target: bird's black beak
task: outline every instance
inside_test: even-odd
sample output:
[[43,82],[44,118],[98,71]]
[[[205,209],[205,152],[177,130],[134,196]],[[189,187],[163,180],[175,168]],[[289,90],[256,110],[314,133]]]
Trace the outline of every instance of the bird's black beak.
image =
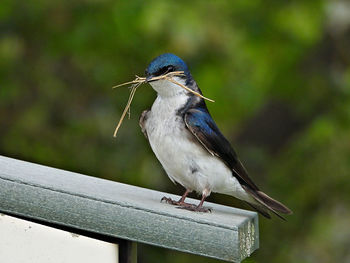
[[155,76],[152,75],[150,75],[146,77],[146,81],[147,83],[152,82],[152,78]]

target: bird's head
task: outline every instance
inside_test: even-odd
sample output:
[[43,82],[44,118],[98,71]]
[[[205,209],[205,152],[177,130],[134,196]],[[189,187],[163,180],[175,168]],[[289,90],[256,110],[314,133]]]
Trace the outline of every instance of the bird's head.
[[157,57],[151,61],[147,68],[145,72],[147,80],[150,84],[160,95],[167,96],[171,96],[175,95],[180,92],[184,92],[184,90],[179,86],[175,84],[163,79],[157,80],[151,80],[152,78],[164,75],[171,72],[180,71],[184,71],[184,76],[173,76],[172,78],[176,81],[184,85],[185,85],[188,80],[192,78],[190,73],[186,64],[182,59],[175,55],[170,53],[166,53]]

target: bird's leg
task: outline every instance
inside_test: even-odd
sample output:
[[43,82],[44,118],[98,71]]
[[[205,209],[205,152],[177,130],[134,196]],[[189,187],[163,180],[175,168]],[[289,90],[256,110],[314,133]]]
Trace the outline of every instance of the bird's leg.
[[191,191],[192,190],[186,189],[185,193],[184,193],[178,202],[178,204],[183,204],[186,202],[184,202],[187,196]]
[[207,195],[203,194],[202,193],[202,197],[200,202],[198,206],[194,208],[193,212],[194,211],[201,212],[211,212],[211,208],[203,207],[203,204]]
[[198,206],[194,206],[194,205],[182,207],[181,208],[192,211],[201,212],[210,212],[212,211],[211,208],[203,207],[203,203],[204,203],[206,197],[209,196],[210,192],[211,191],[204,190],[202,194],[202,197],[200,203],[199,202]]
[[192,204],[191,204],[184,202],[187,196],[193,190],[186,189],[185,193],[182,196],[178,201],[172,200],[171,198],[167,197],[164,196],[161,200],[161,202],[164,201],[169,204],[176,205],[183,207],[196,207]]

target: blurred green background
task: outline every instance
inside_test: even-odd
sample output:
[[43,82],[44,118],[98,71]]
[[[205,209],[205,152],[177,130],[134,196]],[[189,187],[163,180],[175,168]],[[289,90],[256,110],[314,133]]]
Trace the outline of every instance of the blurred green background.
[[[313,1],[262,1],[258,0],[218,1],[113,1],[109,0],[53,1],[1,0],[0,12],[0,154],[47,165],[153,189],[181,194],[184,189],[171,183],[153,154],[138,125],[138,118],[142,110],[150,107],[156,94],[147,84],[139,89],[132,104],[130,120],[125,120],[116,139],[111,136],[129,95],[128,89],[111,90],[113,85],[133,79],[135,74],[142,75],[147,64],[156,56],[165,52],[175,53],[185,60],[204,95],[217,101],[207,105],[219,127],[232,143],[253,178],[262,189],[291,208],[295,213],[287,221],[260,219],[260,248],[245,262],[350,262],[350,17],[350,5],[348,1],[317,0]],[[219,262],[214,260],[145,245],[139,245],[139,262]],[[247,209],[245,205],[231,197],[214,194],[208,200]]]

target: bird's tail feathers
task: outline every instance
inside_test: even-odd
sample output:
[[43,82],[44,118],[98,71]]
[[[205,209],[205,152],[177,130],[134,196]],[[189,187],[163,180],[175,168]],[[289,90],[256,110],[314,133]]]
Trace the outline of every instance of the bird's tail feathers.
[[260,213],[260,214],[269,219],[271,219],[271,217],[269,213],[268,212],[268,211],[264,206],[256,204],[251,203],[246,201],[247,204]]
[[261,191],[257,191],[257,194],[259,197],[264,203],[265,204],[272,208],[273,210],[284,214],[292,214],[292,211],[287,207],[278,201],[272,198],[263,192]]
[[264,216],[268,218],[270,218],[270,216],[266,216],[266,214],[268,214],[267,210],[269,210],[282,219],[284,220],[286,219],[279,214],[279,213],[288,214],[292,214],[293,212],[287,207],[278,201],[268,196],[268,195],[261,191],[255,191],[247,187],[243,187],[247,192],[251,194],[253,198],[257,201],[258,204],[253,204],[249,203],[249,206],[250,205]]

